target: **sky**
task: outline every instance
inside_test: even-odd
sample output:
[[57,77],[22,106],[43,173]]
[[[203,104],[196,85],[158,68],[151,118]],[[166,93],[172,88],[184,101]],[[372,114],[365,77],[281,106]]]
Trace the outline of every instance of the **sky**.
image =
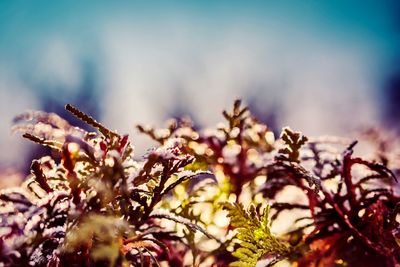
[[229,1],[122,1],[117,3],[109,1],[86,2],[64,1],[0,1],[0,168],[21,167],[21,157],[28,157],[32,146],[10,131],[12,117],[30,108],[57,112],[65,103],[71,103],[94,115],[106,125],[123,133],[132,134],[138,154],[143,153],[151,144],[133,130],[136,122],[162,126],[163,121],[169,117],[190,114],[199,126],[211,126],[222,119],[221,111],[230,106],[234,99],[241,98],[253,108],[257,115],[278,127],[288,125],[309,135],[334,134],[347,136],[357,127],[382,123],[394,111],[387,109],[389,101],[396,110],[396,93],[398,86],[400,50],[400,16],[397,1]]

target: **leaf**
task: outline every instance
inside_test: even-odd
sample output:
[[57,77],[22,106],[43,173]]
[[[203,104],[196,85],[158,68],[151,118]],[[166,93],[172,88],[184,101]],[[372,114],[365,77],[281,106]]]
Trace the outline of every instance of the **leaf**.
[[263,210],[262,215],[258,214],[254,205],[250,205],[248,210],[244,209],[243,204],[229,203],[225,203],[223,203],[223,209],[228,210],[228,216],[231,220],[231,224],[237,231],[236,237],[239,242],[239,247],[231,254],[239,260],[231,262],[230,266],[245,267],[255,267],[260,260],[266,257],[273,259],[270,264],[282,259],[288,255],[292,250],[287,244],[281,241],[272,234],[269,227],[269,205]]
[[216,240],[220,242],[220,240],[209,233],[207,231],[197,224],[193,223],[188,219],[177,215],[172,213],[167,210],[161,209],[157,209],[159,210],[155,210],[150,214],[150,218],[158,218],[162,219],[162,218],[173,221],[177,223],[182,224],[188,227],[191,231],[195,232],[198,231],[202,233],[209,238],[212,239]]
[[242,123],[246,117],[245,114],[248,110],[248,108],[246,107],[242,107],[241,104],[241,100],[237,100],[234,102],[234,106],[231,114],[226,111],[223,111],[223,115],[225,119],[229,122],[229,126],[232,130],[235,126],[236,127]]
[[285,148],[279,150],[279,152],[286,155],[287,160],[299,163],[300,148],[308,141],[308,138],[299,132],[292,131],[289,127],[283,127],[281,135],[281,139],[285,142],[286,146]]
[[[178,179],[167,187],[164,190],[160,195],[164,195],[169,192],[178,185],[184,182],[184,181],[191,180],[191,181],[196,180],[196,182],[199,182],[206,179],[211,179],[217,183],[217,181],[215,177],[211,172],[201,171],[194,172],[190,171],[183,171],[178,174]],[[191,184],[191,187],[193,187],[193,184]]]
[[81,111],[77,108],[71,105],[72,104],[66,104],[65,109],[71,113],[73,115],[84,122],[96,129],[106,137],[116,136],[120,136],[118,134],[110,130],[97,121],[92,117],[85,113]]
[[52,191],[54,190],[49,186],[49,184],[47,183],[47,179],[46,177],[43,173],[43,171],[41,168],[39,161],[35,160],[34,160],[31,165],[31,170],[34,175],[35,179],[35,180],[40,186],[40,187],[48,193]]
[[62,147],[62,143],[61,143],[57,141],[49,140],[44,139],[46,138],[41,138],[37,136],[27,133],[23,134],[22,136],[25,138],[35,143],[52,148],[53,149],[60,151]]
[[27,111],[17,116],[12,120],[14,124],[23,122],[32,121],[36,123],[41,123],[48,124],[54,127],[67,131],[73,128],[67,121],[56,114],[54,113],[49,113],[41,111]]

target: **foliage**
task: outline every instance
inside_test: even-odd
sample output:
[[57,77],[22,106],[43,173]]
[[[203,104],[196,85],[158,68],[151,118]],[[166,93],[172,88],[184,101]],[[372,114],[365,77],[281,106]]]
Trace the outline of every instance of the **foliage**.
[[279,150],[280,153],[285,154],[286,154],[286,159],[289,161],[296,162],[300,162],[299,160],[300,150],[303,145],[308,141],[308,138],[303,135],[300,134],[302,133],[292,131],[289,127],[284,127],[282,131],[281,139],[285,142],[286,146],[285,148]]
[[62,161],[58,164],[52,159],[47,157],[32,163],[32,176],[18,189],[5,191],[0,194],[2,209],[2,252],[3,262],[8,266],[62,266],[68,263],[74,266],[117,266],[157,264],[164,252],[168,260],[168,247],[163,240],[179,240],[175,233],[165,229],[158,220],[162,219],[184,224],[191,231],[200,231],[211,237],[202,227],[185,219],[167,212],[159,212],[159,204],[174,188],[177,184],[211,174],[204,172],[186,172],[183,168],[193,162],[193,157],[182,153],[179,147],[179,140],[172,141],[164,146],[150,151],[143,161],[134,161],[131,154],[133,150],[127,137],[110,130],[74,107],[68,104],[65,108],[74,115],[99,131],[100,135],[72,127],[64,120],[56,115],[39,112],[29,112],[18,117],[16,129],[26,132],[23,136],[37,143],[51,147],[58,151]]
[[271,232],[269,226],[269,207],[265,208],[261,216],[257,213],[254,205],[251,205],[248,210],[245,210],[242,204],[237,204],[225,203],[223,208],[229,211],[228,215],[231,219],[231,225],[238,230],[237,237],[240,247],[233,252],[233,254],[238,260],[230,264],[230,266],[245,267],[254,267],[261,258],[270,257],[268,264],[269,265],[286,256],[291,252],[291,248],[283,242],[276,238]]
[[[267,125],[260,123],[240,101],[235,101],[232,111],[223,111],[225,122],[214,129],[198,130],[190,119],[171,120],[163,130],[141,125],[137,129],[159,143],[140,159],[135,159],[129,137],[109,129],[75,107],[67,104],[66,109],[73,115],[94,128],[97,132],[89,132],[73,126],[56,114],[34,111],[23,113],[15,119],[14,131],[22,132],[24,137],[31,141],[52,148],[52,155],[32,161],[31,173],[20,187],[0,190],[0,263],[5,266],[263,266],[286,260],[297,266],[400,266],[400,228],[399,224],[400,200],[396,176],[400,167],[398,159],[393,155],[398,147],[396,137],[384,138],[374,132],[368,135],[376,151],[374,160],[358,156],[353,152],[357,143],[334,137],[309,138],[285,126],[279,139],[275,140],[273,132]],[[290,221],[289,229],[273,230],[283,221]]]

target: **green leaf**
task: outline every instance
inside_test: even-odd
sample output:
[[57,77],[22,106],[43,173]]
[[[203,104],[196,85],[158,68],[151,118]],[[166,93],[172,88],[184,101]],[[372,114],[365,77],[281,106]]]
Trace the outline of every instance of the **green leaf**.
[[240,247],[231,254],[239,260],[231,262],[230,266],[245,267],[255,267],[257,263],[264,257],[268,256],[270,259],[272,255],[274,264],[278,259],[282,259],[292,251],[291,247],[274,236],[271,232],[269,226],[269,205],[263,210],[261,215],[257,212],[255,206],[251,204],[247,211],[242,204],[232,203],[224,203],[223,208],[228,211],[228,216],[231,220],[231,224],[237,231],[236,239],[237,239]]

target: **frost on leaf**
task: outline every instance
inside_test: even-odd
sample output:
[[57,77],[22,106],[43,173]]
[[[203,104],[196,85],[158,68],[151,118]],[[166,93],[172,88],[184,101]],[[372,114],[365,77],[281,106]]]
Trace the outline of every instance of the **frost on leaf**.
[[[31,173],[20,187],[0,191],[0,266],[62,267],[67,266],[112,266],[116,267],[135,266],[240,266],[244,267],[271,265],[285,258],[298,267],[346,265],[351,266],[398,266],[400,262],[399,229],[398,219],[400,208],[396,176],[400,173],[397,160],[388,157],[385,151],[400,142],[387,140],[377,162],[353,155],[354,142],[349,145],[341,139],[316,138],[309,141],[301,133],[284,128],[280,139],[276,142],[271,128],[256,119],[240,101],[235,101],[232,110],[223,112],[224,121],[212,129],[198,130],[189,119],[173,119],[164,130],[141,126],[137,129],[158,142],[145,156],[134,156],[128,135],[120,135],[71,105],[65,107],[70,113],[94,128],[92,133],[71,125],[65,120],[53,113],[30,111],[16,117],[14,129],[33,142],[52,148],[54,154],[32,161]],[[284,210],[291,213],[285,219],[294,221],[289,230],[278,237],[271,233],[270,223],[277,223]],[[271,202],[271,219],[268,207],[261,209]]]

